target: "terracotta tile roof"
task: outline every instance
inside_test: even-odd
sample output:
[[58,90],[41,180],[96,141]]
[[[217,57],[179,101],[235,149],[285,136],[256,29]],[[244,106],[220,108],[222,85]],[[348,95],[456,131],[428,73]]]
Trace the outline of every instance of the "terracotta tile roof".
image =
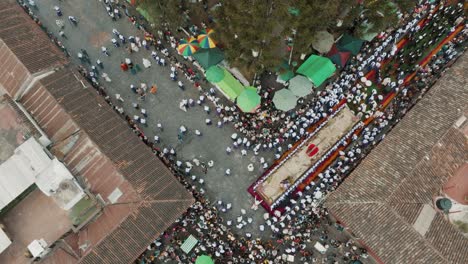
[[152,154],[151,150],[132,133],[125,121],[114,112],[101,97],[98,97],[93,89],[82,84],[86,84],[77,73],[66,68],[58,71],[46,77],[40,81],[72,118],[73,120],[114,164],[129,182],[141,198],[135,211],[122,221],[119,226],[108,235],[80,260],[83,263],[128,263],[133,261],[149,244],[172,224],[177,218],[181,216],[194,201],[192,196],[175,178],[164,164]]
[[426,206],[433,206],[433,198],[442,194],[442,186],[468,159],[468,138],[463,129],[455,127],[454,123],[463,115],[468,116],[468,93],[466,75],[468,71],[468,54],[464,54],[445,74],[424,97],[362,162],[339,188],[328,197],[325,204],[333,215],[347,226],[385,263],[468,263],[468,240],[441,213],[436,212],[432,220],[426,219],[429,223],[424,233],[418,232],[415,228],[418,217]]
[[32,74],[39,72],[46,69],[64,64],[66,62],[63,54],[51,41],[48,37],[24,11],[14,0],[2,0],[0,3],[0,38]]

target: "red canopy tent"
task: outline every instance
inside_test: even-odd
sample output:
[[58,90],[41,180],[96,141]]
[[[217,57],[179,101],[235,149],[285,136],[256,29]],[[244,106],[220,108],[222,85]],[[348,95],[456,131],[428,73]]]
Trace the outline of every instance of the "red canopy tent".
[[339,51],[336,46],[335,44],[334,44],[331,49],[327,56],[331,60],[339,67],[342,68],[345,66],[351,55],[351,52],[347,51]]

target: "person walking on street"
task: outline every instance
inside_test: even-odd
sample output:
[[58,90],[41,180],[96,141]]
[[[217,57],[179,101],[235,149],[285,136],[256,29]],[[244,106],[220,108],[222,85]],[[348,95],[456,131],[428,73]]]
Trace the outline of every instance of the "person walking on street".
[[157,86],[153,84],[151,87],[150,92],[152,94],[156,94],[157,90]]
[[204,111],[208,114],[210,114],[210,107],[206,105],[204,107]]
[[95,75],[99,75],[99,73],[96,67],[97,66],[92,65],[91,67],[91,71],[95,73]]
[[116,48],[120,47],[120,45],[116,39],[114,38],[112,38],[111,41]]
[[200,165],[205,175],[206,173],[207,175],[207,167],[205,163],[201,162],[201,164]]
[[115,17],[120,19],[121,17],[121,15],[119,9],[115,8],[114,9],[114,15]]
[[58,6],[54,6],[54,10],[56,11],[56,15],[60,17],[62,16],[62,12],[60,8]]
[[34,0],[29,0],[28,3],[30,7],[31,5],[31,8],[38,9],[38,8]]
[[171,80],[173,81],[177,81],[177,79],[176,75],[172,72],[171,71],[170,76]]
[[99,66],[101,69],[105,69],[104,68],[102,61],[100,61],[99,58],[96,62],[97,66]]
[[89,59],[89,55],[85,49],[80,49],[81,52],[85,57]]
[[90,63],[91,65],[91,60],[90,62],[88,55],[87,57],[87,53],[83,53],[83,52],[87,52],[86,51],[82,49],[80,53],[79,51],[77,54],[78,59],[79,58],[82,63]]
[[184,89],[184,85],[179,79],[178,83],[178,87],[182,90],[186,90]]
[[122,62],[120,65],[120,66],[122,70],[123,71],[128,71],[128,65],[127,64]]
[[103,54],[107,55],[105,56],[110,56],[110,55],[106,47],[102,46],[101,49]]
[[136,94],[138,93],[137,90],[136,86],[132,84],[131,83],[130,88],[132,91],[133,92]]
[[74,16],[68,16],[69,21],[75,26],[77,26],[78,21],[76,19]]
[[86,62],[86,61],[82,53],[80,51],[79,53],[78,51],[77,56],[83,64],[84,63]]
[[107,73],[102,73],[102,77],[104,78],[106,82],[111,82],[111,80],[108,75]]
[[127,43],[126,42],[126,40],[124,36],[120,34],[119,33],[118,37],[122,43],[123,44]]
[[159,123],[158,122],[157,127],[161,132],[163,131],[163,127],[161,123]]

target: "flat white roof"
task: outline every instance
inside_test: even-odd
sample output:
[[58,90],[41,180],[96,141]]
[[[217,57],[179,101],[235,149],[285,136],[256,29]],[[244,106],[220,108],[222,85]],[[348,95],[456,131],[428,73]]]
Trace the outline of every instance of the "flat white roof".
[[12,242],[3,230],[0,227],[0,253],[2,253]]
[[45,169],[51,162],[51,160],[44,151],[39,143],[32,137],[31,137],[15,149],[14,153],[10,158],[0,165],[0,210],[2,209],[17,197],[35,182],[36,175]]

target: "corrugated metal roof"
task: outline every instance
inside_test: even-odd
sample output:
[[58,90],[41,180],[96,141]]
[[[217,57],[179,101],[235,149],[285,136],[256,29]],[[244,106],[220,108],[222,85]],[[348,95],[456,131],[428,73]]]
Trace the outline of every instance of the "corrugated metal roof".
[[43,70],[64,64],[66,62],[63,54],[51,41],[45,33],[41,29],[22,9],[14,0],[2,0],[0,3],[0,37],[15,55],[32,74],[43,71]]
[[468,241],[441,213],[437,213],[422,236],[413,227],[425,204],[432,205],[434,196],[439,195],[443,185],[468,159],[468,141],[463,131],[452,126],[462,114],[468,115],[468,93],[466,77],[468,70],[468,54],[464,54],[425,96],[364,160],[338,189],[329,196],[325,204],[335,216],[352,230],[361,239],[386,263],[465,263],[468,259]]
[[[66,157],[71,162],[66,165],[77,170],[81,162],[93,162],[108,158],[115,168],[96,168],[88,164],[89,168],[109,171],[120,171],[133,190],[126,192],[131,199],[139,198],[135,205],[130,206],[135,210],[117,210],[122,207],[104,209],[102,219],[115,223],[117,216],[120,223],[97,244],[93,244],[81,260],[84,263],[127,263],[133,261],[147,246],[176,220],[194,201],[193,197],[175,178],[164,164],[154,156],[150,149],[131,132],[125,121],[116,114],[102,98],[98,96],[91,88],[82,86],[86,81],[81,78],[77,72],[62,68],[62,69],[43,79],[27,93],[22,101],[30,109],[35,109],[33,116],[53,141],[65,149],[68,137],[72,133],[77,133],[76,146],[67,152]],[[1,0],[0,5],[0,38],[31,74],[68,63],[64,56],[41,29],[18,5],[14,0]],[[101,177],[119,184],[118,174],[114,173]],[[86,148],[89,143],[88,137],[107,158],[101,157],[94,147]],[[109,226],[105,226],[100,230],[95,230],[96,226],[88,226],[97,232],[108,232]],[[88,172],[96,183],[95,172]],[[90,155],[78,153],[74,150],[85,151]],[[115,206],[130,207],[127,205],[109,205]],[[139,194],[134,196],[133,189]],[[56,107],[57,102],[61,107]],[[46,100],[47,104],[41,104]]]
[[[81,78],[77,73],[67,69],[63,69],[44,78],[40,82],[46,88],[65,110],[75,122],[113,163],[129,182],[141,197],[141,202],[134,214],[126,218],[112,233],[108,235],[81,260],[84,263],[105,263],[111,260],[121,263],[133,261],[144,249],[148,244],[171,225],[193,202],[192,196],[177,180],[163,163],[155,157],[151,150],[132,133],[125,121],[114,112],[102,98],[98,97],[91,88],[82,86]],[[118,166],[124,163],[128,166]]]

